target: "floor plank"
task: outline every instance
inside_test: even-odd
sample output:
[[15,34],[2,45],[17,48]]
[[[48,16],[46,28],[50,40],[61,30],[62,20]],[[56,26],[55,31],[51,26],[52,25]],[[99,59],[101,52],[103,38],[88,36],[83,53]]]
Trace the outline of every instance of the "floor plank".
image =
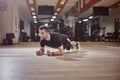
[[14,48],[7,48],[3,47],[5,48],[0,48],[0,80],[120,80],[120,48],[97,48],[86,47],[82,48],[80,52],[78,53],[65,54],[64,56],[54,57],[48,57],[47,55],[41,56],[36,56],[34,52],[40,48],[33,47],[19,48],[20,47]]

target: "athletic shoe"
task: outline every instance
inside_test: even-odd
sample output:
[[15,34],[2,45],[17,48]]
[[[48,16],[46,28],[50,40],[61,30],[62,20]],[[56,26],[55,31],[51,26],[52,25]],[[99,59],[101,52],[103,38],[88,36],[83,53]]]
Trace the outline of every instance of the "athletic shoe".
[[77,51],[80,51],[80,43],[79,42],[75,42],[77,43],[76,48]]
[[73,47],[73,52],[77,52],[80,51],[80,44],[81,43],[77,42],[76,41],[77,45]]

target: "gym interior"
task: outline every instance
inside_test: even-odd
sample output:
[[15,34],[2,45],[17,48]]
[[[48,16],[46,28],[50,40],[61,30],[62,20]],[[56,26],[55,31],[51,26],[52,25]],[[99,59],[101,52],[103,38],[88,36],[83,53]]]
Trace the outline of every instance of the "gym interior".
[[[120,80],[120,0],[0,0],[0,80]],[[72,52],[72,50],[65,50],[64,55],[60,56],[49,56],[45,55],[39,56],[36,55],[36,51],[40,49],[40,45],[39,28],[41,25],[45,25],[52,32],[56,32],[61,34],[65,34],[71,41],[76,41],[80,42],[80,51],[76,52]],[[46,50],[55,51],[55,49],[46,46]]]

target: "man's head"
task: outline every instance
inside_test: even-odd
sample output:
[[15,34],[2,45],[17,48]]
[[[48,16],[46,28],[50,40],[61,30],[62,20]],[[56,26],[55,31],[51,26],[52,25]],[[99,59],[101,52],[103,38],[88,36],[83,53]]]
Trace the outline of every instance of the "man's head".
[[43,25],[39,27],[39,35],[41,38],[42,39],[46,39],[49,34],[49,29],[45,26]]

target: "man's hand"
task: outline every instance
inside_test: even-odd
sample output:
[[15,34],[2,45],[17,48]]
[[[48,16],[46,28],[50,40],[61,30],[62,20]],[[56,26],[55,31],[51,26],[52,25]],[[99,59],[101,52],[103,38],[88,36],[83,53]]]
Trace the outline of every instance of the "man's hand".
[[38,51],[36,51],[36,55],[38,56],[42,56],[43,54],[44,53],[40,50]]
[[38,51],[36,51],[36,55],[39,56],[45,55],[44,54],[44,48],[42,48]]

